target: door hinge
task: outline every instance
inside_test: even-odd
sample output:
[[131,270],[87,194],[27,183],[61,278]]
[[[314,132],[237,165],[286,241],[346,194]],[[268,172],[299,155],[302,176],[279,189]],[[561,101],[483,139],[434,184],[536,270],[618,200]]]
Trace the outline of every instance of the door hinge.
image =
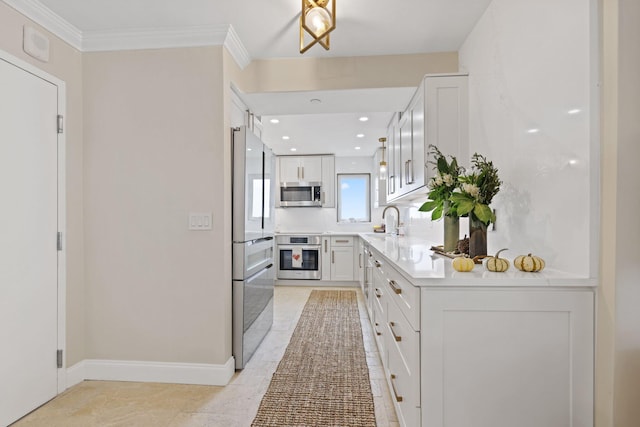
[[63,133],[63,117],[62,115],[58,115],[57,118],[57,133],[59,134]]
[[62,368],[63,366],[63,351],[62,349],[58,349],[56,355],[57,364],[57,368]]
[[61,232],[57,232],[57,249],[58,251],[62,251],[62,234]]

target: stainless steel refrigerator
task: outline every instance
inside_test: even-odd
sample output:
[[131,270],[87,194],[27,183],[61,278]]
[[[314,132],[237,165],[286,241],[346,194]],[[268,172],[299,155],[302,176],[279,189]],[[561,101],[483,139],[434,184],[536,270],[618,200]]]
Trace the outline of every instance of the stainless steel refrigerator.
[[236,369],[242,369],[253,354],[271,328],[273,321],[273,300],[275,277],[274,254],[274,184],[275,158],[269,148],[246,127],[232,128],[233,160],[232,225],[233,293],[233,347]]

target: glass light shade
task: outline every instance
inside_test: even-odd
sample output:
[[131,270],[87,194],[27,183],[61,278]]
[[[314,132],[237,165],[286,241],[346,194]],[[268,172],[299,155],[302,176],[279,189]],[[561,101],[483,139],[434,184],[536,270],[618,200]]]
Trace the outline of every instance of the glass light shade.
[[306,24],[315,36],[317,37],[321,35],[330,28],[332,24],[332,20],[331,15],[327,10],[321,7],[312,7],[306,12],[305,19]]
[[387,179],[386,178],[387,172],[387,164],[384,160],[380,162],[379,174],[379,178],[383,180]]

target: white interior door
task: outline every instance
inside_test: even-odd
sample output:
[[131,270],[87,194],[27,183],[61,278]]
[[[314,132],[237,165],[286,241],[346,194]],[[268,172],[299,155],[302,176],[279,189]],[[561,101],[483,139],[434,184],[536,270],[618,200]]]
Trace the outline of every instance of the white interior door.
[[58,90],[57,86],[0,58],[0,261],[0,346],[0,425],[7,425],[57,395],[57,370],[56,355],[58,336],[58,254],[56,242],[58,216],[57,201],[58,160],[57,149],[57,103]]

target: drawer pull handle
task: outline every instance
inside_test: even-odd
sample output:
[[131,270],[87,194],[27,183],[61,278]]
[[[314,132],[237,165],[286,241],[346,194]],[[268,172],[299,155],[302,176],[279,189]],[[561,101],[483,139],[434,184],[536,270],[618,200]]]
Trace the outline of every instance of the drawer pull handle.
[[379,268],[380,267],[383,265],[377,260],[374,261],[375,266]]
[[348,243],[351,241],[342,239],[336,239],[335,242],[338,243]]
[[375,324],[375,328],[374,329],[377,336],[381,336],[383,334],[377,330],[377,328],[379,325],[380,324],[376,322]]
[[397,402],[401,402],[403,401],[403,397],[398,395],[394,383],[395,378],[396,380],[396,376],[393,374],[391,374],[390,377],[392,390],[395,398]]
[[382,296],[381,292],[380,294],[379,292],[380,292],[379,288],[375,288],[375,292],[374,290],[375,295],[377,298],[381,298]]
[[390,329],[393,336],[396,342],[400,342],[401,340],[401,336],[397,335],[394,330],[393,328],[395,325],[395,323],[393,322],[389,322]]
[[388,280],[388,282],[390,286],[396,294],[401,294],[402,292],[402,288],[398,286],[396,281],[392,280]]

